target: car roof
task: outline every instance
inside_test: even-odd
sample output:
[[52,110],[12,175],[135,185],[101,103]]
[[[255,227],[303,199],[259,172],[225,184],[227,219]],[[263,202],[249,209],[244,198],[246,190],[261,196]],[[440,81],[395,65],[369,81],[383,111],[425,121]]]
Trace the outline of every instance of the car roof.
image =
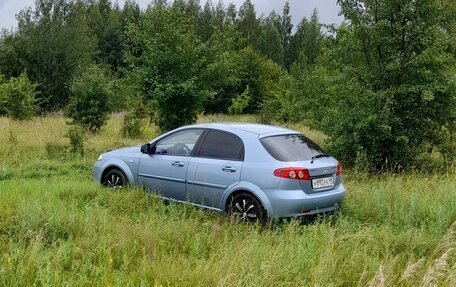
[[248,123],[234,122],[218,122],[214,123],[208,123],[192,125],[186,127],[191,127],[210,128],[217,129],[234,132],[235,130],[239,130],[256,134],[260,136],[279,134],[290,133],[298,133],[295,131],[287,128],[269,125]]

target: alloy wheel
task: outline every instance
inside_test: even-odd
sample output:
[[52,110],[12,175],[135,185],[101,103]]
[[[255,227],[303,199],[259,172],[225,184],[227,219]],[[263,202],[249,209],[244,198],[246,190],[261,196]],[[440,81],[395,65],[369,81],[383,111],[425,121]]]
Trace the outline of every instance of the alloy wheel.
[[243,193],[233,197],[230,206],[230,214],[240,221],[243,222],[251,222],[264,221],[265,217],[265,213],[259,201],[253,196],[247,193]]

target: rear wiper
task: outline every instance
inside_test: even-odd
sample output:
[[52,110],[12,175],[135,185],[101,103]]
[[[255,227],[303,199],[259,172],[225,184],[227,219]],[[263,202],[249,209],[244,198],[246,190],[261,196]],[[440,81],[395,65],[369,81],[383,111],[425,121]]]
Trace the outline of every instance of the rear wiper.
[[311,159],[311,163],[313,163],[315,159],[327,157],[331,157],[330,155],[326,154],[318,154],[320,155],[313,156]]

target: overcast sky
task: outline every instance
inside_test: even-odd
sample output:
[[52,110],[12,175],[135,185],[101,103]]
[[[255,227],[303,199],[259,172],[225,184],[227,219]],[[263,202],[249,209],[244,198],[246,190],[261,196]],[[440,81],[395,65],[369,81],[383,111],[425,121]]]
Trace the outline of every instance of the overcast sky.
[[[291,8],[292,20],[295,25],[299,22],[302,17],[309,17],[315,7],[318,11],[320,16],[320,21],[324,23],[335,23],[339,24],[342,20],[342,17],[338,15],[339,13],[339,8],[337,5],[337,0],[289,0]],[[34,5],[35,0],[0,0],[0,28],[10,29],[17,26],[15,16],[19,11],[25,7]],[[286,0],[252,0],[255,6],[258,15],[264,14],[265,16],[274,9],[281,15],[283,6]],[[245,0],[223,0],[226,4],[230,3],[234,3],[238,9]],[[136,0],[142,8],[146,8],[150,0]],[[123,5],[124,1],[122,0],[118,0],[118,4]],[[207,0],[200,0],[202,7]],[[212,0],[215,3],[219,0]]]

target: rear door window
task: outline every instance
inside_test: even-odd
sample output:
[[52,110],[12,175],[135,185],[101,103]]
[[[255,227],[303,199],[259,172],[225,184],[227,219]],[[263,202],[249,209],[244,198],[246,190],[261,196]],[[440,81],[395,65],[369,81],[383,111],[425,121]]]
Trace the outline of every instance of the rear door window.
[[202,157],[222,159],[231,160],[238,160],[242,161],[244,158],[244,147],[243,143],[240,138],[233,134],[226,132],[219,131],[213,130],[209,130],[200,149],[199,156]]
[[271,156],[277,160],[287,162],[293,161],[297,161],[310,160],[314,156],[319,155],[324,153],[323,149],[302,134],[289,134],[285,135],[282,135],[266,137],[259,140]]

